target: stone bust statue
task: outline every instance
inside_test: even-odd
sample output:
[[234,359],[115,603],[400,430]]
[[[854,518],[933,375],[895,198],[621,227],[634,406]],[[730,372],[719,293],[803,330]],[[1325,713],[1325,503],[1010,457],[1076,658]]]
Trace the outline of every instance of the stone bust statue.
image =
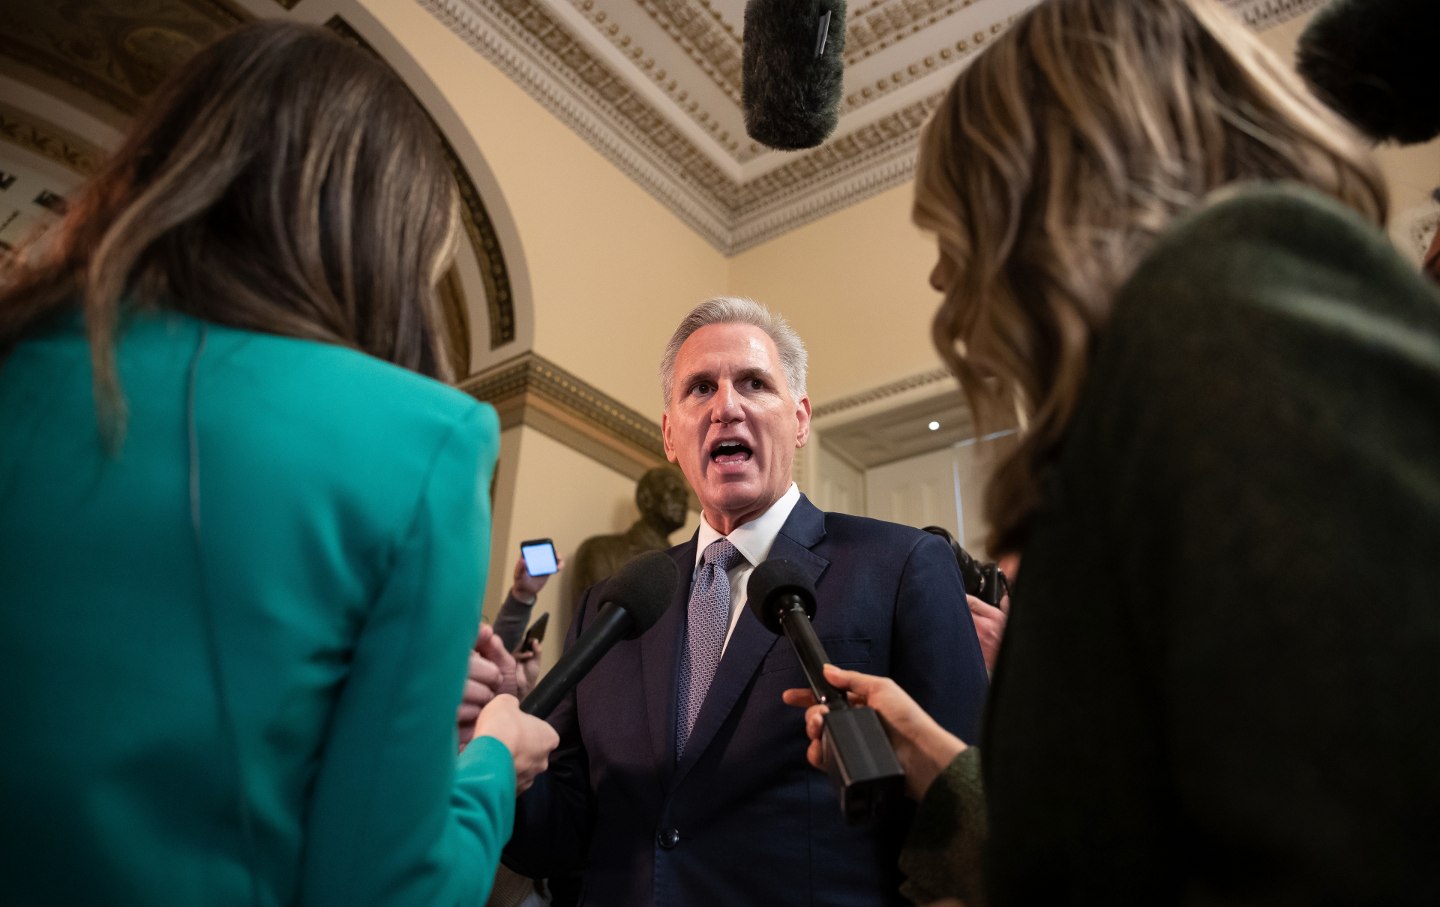
[[584,591],[594,584],[614,574],[626,562],[642,553],[670,548],[669,535],[686,523],[688,503],[688,487],[680,471],[668,466],[659,466],[646,471],[637,484],[635,500],[640,516],[631,527],[622,533],[599,535],[588,538],[580,545],[567,572],[570,576],[569,604],[572,616]]

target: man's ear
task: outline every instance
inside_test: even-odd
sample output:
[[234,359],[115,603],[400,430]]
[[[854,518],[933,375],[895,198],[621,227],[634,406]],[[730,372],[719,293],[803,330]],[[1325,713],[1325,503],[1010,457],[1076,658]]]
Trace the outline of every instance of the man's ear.
[[811,413],[811,405],[807,395],[797,402],[797,434],[796,445],[797,449],[805,446],[810,435]]
[[670,463],[678,465],[678,460],[672,440],[671,435],[671,430],[668,419],[668,412],[662,414],[662,437],[664,449],[667,459]]

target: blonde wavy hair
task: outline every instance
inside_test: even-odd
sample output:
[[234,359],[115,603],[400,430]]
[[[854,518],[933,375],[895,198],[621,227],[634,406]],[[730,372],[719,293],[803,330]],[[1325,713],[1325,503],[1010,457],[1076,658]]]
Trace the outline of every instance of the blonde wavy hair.
[[1094,347],[1108,319],[1112,298],[1156,237],[1174,218],[1220,186],[1248,180],[1296,180],[1335,197],[1378,225],[1386,218],[1384,184],[1357,134],[1308,93],[1302,82],[1225,10],[1209,0],[1047,0],[1020,19],[957,78],[922,136],[913,217],[919,227],[934,234],[953,275],[933,324],[933,339],[984,426],[1018,415],[1022,428],[1018,445],[998,462],[985,499],[992,553],[1019,550],[1040,502],[1040,473],[1054,460],[1078,401]]

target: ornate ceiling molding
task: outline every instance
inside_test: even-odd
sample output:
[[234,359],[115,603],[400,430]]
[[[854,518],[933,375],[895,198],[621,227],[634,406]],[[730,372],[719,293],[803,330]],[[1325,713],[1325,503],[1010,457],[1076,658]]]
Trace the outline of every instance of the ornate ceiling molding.
[[89,176],[96,173],[107,155],[105,150],[65,130],[27,112],[0,102],[0,138],[43,157],[80,176]]
[[1247,24],[1254,29],[1262,31],[1328,4],[1332,0],[1225,0],[1227,6],[1239,14]]
[[153,0],[134,10],[117,3],[29,4],[7,11],[5,27],[0,34],[0,53],[62,81],[128,116],[133,116],[153,89],[173,70],[216,37],[248,18],[220,0]]
[[[744,0],[416,0],[725,255],[735,254],[911,178],[918,133],[953,74],[1037,0],[876,0],[852,8],[847,16],[846,81],[839,132],[818,149],[781,156],[764,150],[743,134],[741,67]],[[1326,0],[1224,0],[1254,28],[1265,29],[1323,4]]]
[[1399,212],[1394,219],[1400,228],[1397,232],[1404,238],[1408,245],[1405,251],[1418,261],[1422,260],[1437,230],[1440,230],[1440,207],[1433,204]]
[[[732,255],[910,179],[918,131],[941,97],[938,91],[843,133],[815,150],[787,156],[784,163],[747,180],[732,178],[713,158],[717,148],[731,152],[731,164],[740,164],[760,151],[753,143],[742,148],[719,126],[719,120],[702,111],[697,122],[711,133],[716,147],[703,149],[666,117],[674,112],[659,109],[544,6],[528,0],[418,0],[427,9],[724,254]],[[1009,26],[1013,15],[957,39],[908,67],[860,88],[846,100],[849,109],[857,108],[957,63]],[[699,37],[724,33],[707,44],[707,66],[718,72],[727,57],[715,58],[716,47],[736,39],[708,6],[687,5],[686,0],[646,0],[645,11],[701,45]],[[655,66],[651,57],[589,0],[573,0],[577,10],[637,63],[638,67],[689,113],[698,110],[673,74]],[[977,0],[914,0],[903,15],[891,15],[896,29],[905,30],[972,6]],[[873,18],[902,2],[872,5]],[[700,23],[686,32],[687,23]]]
[[629,477],[638,479],[647,469],[666,463],[659,425],[537,354],[530,351],[460,383],[460,389],[497,408],[503,430],[525,424]]
[[[858,90],[845,95],[841,108],[842,115],[880,98],[937,70],[946,68],[981,50],[987,41],[999,35],[1013,23],[1018,16],[1013,15],[1004,20],[992,23],[987,28],[973,32],[969,37],[960,38],[951,44],[908,65],[905,69],[892,71],[888,76],[862,86]],[[954,7],[958,10],[970,5],[975,0],[966,0],[964,4]]]
[[[728,248],[728,217],[707,186],[726,180],[723,174],[687,139],[666,121],[663,115],[638,96],[546,12],[522,0],[418,0],[427,9],[534,98],[712,244],[722,249]],[[501,3],[517,7],[522,15],[513,17]]]
[[907,393],[923,387],[943,382],[953,382],[953,378],[948,369],[941,367],[917,374],[814,407],[812,414],[813,419],[823,419],[885,399]]
[[[636,0],[646,13],[672,37],[689,58],[701,68],[737,105],[741,101],[742,38],[707,0]],[[595,0],[573,0],[589,11]]]

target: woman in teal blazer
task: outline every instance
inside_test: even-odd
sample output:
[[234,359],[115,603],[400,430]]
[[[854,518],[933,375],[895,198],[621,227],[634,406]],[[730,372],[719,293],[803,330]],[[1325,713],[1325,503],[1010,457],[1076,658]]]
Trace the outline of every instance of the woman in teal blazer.
[[55,232],[8,264],[0,312],[0,650],[9,693],[0,706],[0,877],[8,904],[483,904],[511,824],[517,780],[527,784],[553,744],[553,732],[502,696],[481,714],[475,741],[456,759],[454,716],[478,619],[489,534],[487,490],[499,439],[495,412],[439,382],[447,371],[430,314],[434,281],[453,247],[455,194],[427,121],[386,67],[319,29],[275,23],[244,27],[202,52],[161,94],[106,171],[78,197]]

